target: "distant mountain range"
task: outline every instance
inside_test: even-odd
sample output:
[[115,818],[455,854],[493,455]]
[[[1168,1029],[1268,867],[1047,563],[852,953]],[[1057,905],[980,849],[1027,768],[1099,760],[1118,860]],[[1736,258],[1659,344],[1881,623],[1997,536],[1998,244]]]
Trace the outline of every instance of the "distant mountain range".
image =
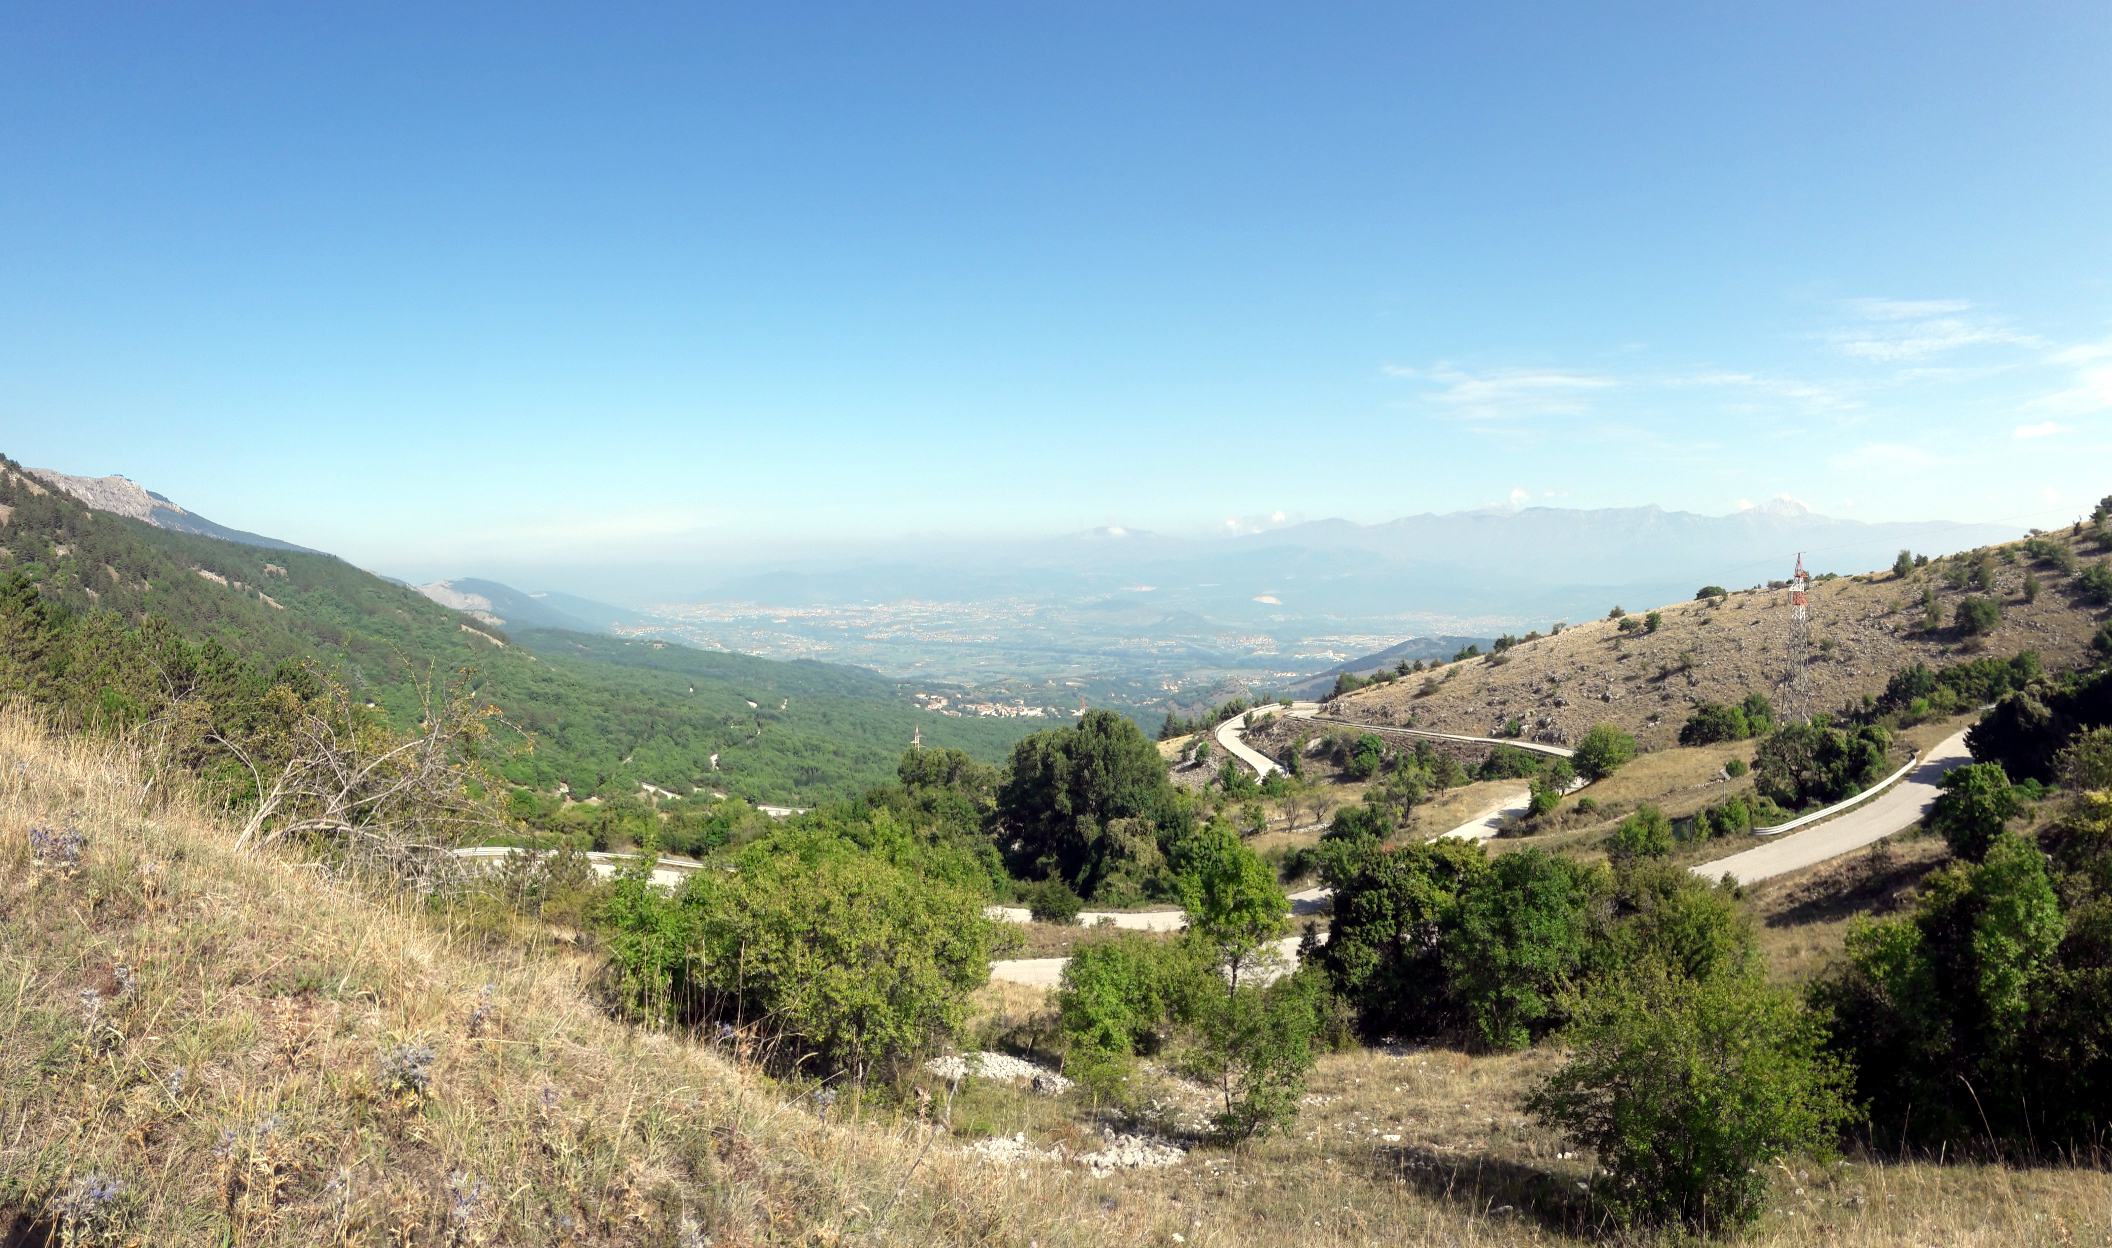
[[1703,583],[1745,587],[1787,577],[1801,552],[1808,570],[1853,573],[1887,566],[1902,547],[1935,555],[2015,538],[2015,527],[1942,521],[1871,523],[1825,516],[1785,497],[1728,515],[1710,516],[1649,506],[1602,509],[1533,508],[1415,515],[1369,526],[1334,518],[1232,537],[1193,540],[1114,526],[1001,549],[772,569],[719,582],[694,597],[800,606],[919,597],[946,600],[1131,596],[1167,611],[1256,627],[1287,620],[1367,620],[1423,617],[1434,631],[1477,635],[1488,625],[1509,626],[1599,615],[1616,603],[1651,605],[1690,597]]

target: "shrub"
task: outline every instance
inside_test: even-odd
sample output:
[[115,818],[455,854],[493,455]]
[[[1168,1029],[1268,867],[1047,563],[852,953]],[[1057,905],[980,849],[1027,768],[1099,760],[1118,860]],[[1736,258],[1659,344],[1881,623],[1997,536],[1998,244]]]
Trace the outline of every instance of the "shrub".
[[1768,985],[1757,968],[1722,972],[1697,983],[1651,967],[1573,998],[1569,1061],[1534,1092],[1527,1105],[1534,1117],[1595,1153],[1604,1169],[1596,1193],[1618,1220],[1630,1224],[1684,1223],[1704,1232],[1750,1224],[1765,1210],[1769,1163],[1786,1153],[1808,1153],[1829,1161],[1837,1131],[1856,1117],[1847,1095],[1851,1077],[1847,1064],[1825,1053],[1822,1021],[1786,992]]
[[1064,968],[1057,995],[1058,1028],[1067,1041],[1063,1068],[1104,1097],[1127,1106],[1133,1098],[1134,1057],[1158,1054],[1180,1027],[1194,1017],[1199,1001],[1219,990],[1207,960],[1199,956],[1201,947],[1185,941],[1170,942],[1139,932],[1117,931],[1077,946]]
[[1252,981],[1201,996],[1197,1012],[1197,1042],[1178,1065],[1181,1072],[1217,1088],[1222,1106],[1214,1121],[1219,1137],[1234,1142],[1288,1124],[1295,1116],[1315,1057],[1314,1046],[1320,1038],[1326,993],[1315,973],[1302,971],[1260,986]]
[[[1977,866],[1957,861],[1924,877],[1913,915],[1850,926],[1842,967],[1813,986],[1814,1001],[1832,1014],[1833,1044],[1856,1062],[1859,1096],[1869,1103],[1878,1137],[1956,1146],[1995,1135],[2035,1149],[2057,1139],[2095,1138],[2112,1099],[2097,1080],[2077,1077],[2086,1053],[2101,1051],[2109,1036],[2102,999],[2103,925],[2077,943],[2062,966],[2068,923],[2038,847],[2011,833],[1996,835]],[[2078,831],[2103,829],[2102,813],[2078,820]]]
[[1662,614],[1657,611],[1651,611],[1645,617],[1645,628],[1647,632],[1652,633],[1658,632],[1662,625]]
[[1832,727],[1825,716],[1815,716],[1810,723],[1786,725],[1759,743],[1755,758],[1756,786],[1762,795],[1792,810],[1838,801],[1854,795],[1883,776],[1890,736],[1881,726],[1864,725],[1849,733]]
[[1575,808],[1579,814],[1594,814],[1599,810],[1599,805],[1595,798],[1588,796],[1583,796],[1576,801]]
[[1619,620],[1627,614],[1623,608],[1616,604],[1609,610],[1607,619]]
[[2022,584],[2022,595],[2026,603],[2034,603],[2041,592],[2041,583],[2033,572],[2027,571],[2024,576]]
[[1591,889],[1585,867],[1535,848],[1501,856],[1488,869],[1469,878],[1441,922],[1442,959],[1452,994],[1482,1044],[1497,1049],[1520,1048],[1562,1021],[1563,1014],[1557,996],[1561,985],[1573,978],[1582,963],[1590,927]]
[[1756,692],[1747,695],[1740,704],[1746,723],[1749,735],[1757,736],[1772,730],[1775,726],[1774,713],[1769,699],[1764,695]]
[[2003,830],[2006,822],[2021,813],[2023,804],[1999,762],[1956,767],[1940,780],[1941,791],[1929,810],[1926,823],[1943,837],[1957,856],[1979,862]]
[[1333,915],[1328,941],[1311,951],[1310,962],[1328,978],[1334,991],[1353,1004],[1362,1033],[1373,1038],[1430,1033],[1442,1025],[1445,981],[1438,945],[1439,922],[1465,882],[1487,870],[1486,854],[1479,844],[1446,839],[1387,848],[1370,838],[1353,840],[1330,838],[1315,852],[1322,861],[1320,880],[1333,891]]
[[1338,740],[1335,751],[1336,759],[1346,777],[1352,780],[1367,780],[1377,773],[1384,758],[1384,741],[1377,734],[1363,733],[1352,739]]
[[967,1016],[969,994],[987,983],[991,956],[1016,944],[1017,933],[982,916],[982,897],[897,868],[869,853],[834,853],[813,860],[760,843],[742,858],[739,873],[694,872],[673,897],[652,886],[645,860],[618,875],[606,910],[612,971],[631,1008],[686,1023],[720,1020],[759,1023],[784,1043],[790,1055],[811,1057],[818,1069],[858,1073],[927,1053],[955,1031]]
[[1697,746],[1745,739],[1751,734],[1742,708],[1722,703],[1705,701],[1697,705],[1680,730],[1678,740],[1682,746]]
[[1912,553],[1904,549],[1899,552],[1892,567],[1892,571],[1895,578],[1903,578],[1911,574],[1915,567],[1915,563]]
[[2112,567],[2108,567],[2106,560],[2100,559],[2076,577],[2074,584],[2086,601],[2096,605],[2112,605]]
[[1538,774],[1544,768],[1545,758],[1538,753],[1509,746],[1498,745],[1491,748],[1490,753],[1475,770],[1475,779],[1483,781],[1502,779],[1528,778]]
[[1617,860],[1640,857],[1664,857],[1670,853],[1673,843],[1671,825],[1659,808],[1644,802],[1630,815],[1622,821],[1604,843],[1608,856]]
[[1728,592],[1723,586],[1711,584],[1701,587],[1695,595],[1696,600],[1726,597]]
[[1740,778],[1747,774],[1749,769],[1747,763],[1741,759],[1734,758],[1727,761],[1724,766],[1724,770],[1727,777],[1734,779]]
[[1954,614],[1954,623],[1960,632],[1969,637],[1990,634],[1999,626],[2001,614],[1999,605],[1993,598],[1969,597],[1958,602]]
[[1030,915],[1037,922],[1068,926],[1076,922],[1083,904],[1077,894],[1059,879],[1049,879],[1028,886],[1025,898]]
[[1599,722],[1587,731],[1576,747],[1572,761],[1578,774],[1593,781],[1609,776],[1635,757],[1636,740],[1611,723]]

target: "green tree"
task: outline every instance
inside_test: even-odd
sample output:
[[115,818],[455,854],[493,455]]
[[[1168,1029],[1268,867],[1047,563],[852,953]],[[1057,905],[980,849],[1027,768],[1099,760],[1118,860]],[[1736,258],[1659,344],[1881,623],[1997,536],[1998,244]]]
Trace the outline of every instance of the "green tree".
[[1682,746],[1697,746],[1745,739],[1751,735],[1743,709],[1737,706],[1708,701],[1697,704],[1681,728],[1678,739]]
[[1272,957],[1271,943],[1289,933],[1289,903],[1272,870],[1225,824],[1213,821],[1184,842],[1178,889],[1191,935],[1204,941],[1216,954],[1230,983],[1236,986],[1243,974]]
[[2022,813],[2023,804],[1999,762],[1958,767],[1946,773],[1940,782],[1941,790],[1926,816],[1929,827],[1943,836],[1956,855],[1972,861],[1980,861],[2004,829],[2006,822]]
[[1913,572],[1915,565],[1912,553],[1908,550],[1903,549],[1899,553],[1892,567],[1893,576],[1897,579],[1902,579],[1908,576]]
[[1923,590],[1922,599],[1923,615],[1921,628],[1925,631],[1932,632],[1940,628],[1942,623],[1941,608],[1934,585],[1926,585]]
[[2056,756],[2056,773],[2061,784],[2079,791],[2100,791],[2112,789],[2112,728],[2100,727],[2079,733]]
[[2041,591],[2041,584],[2035,573],[2027,570],[2022,581],[2022,596],[2027,604],[2035,602]]
[[1371,1037],[1431,1034],[1445,1021],[1446,978],[1439,943],[1440,922],[1467,881],[1487,871],[1487,858],[1481,844],[1445,838],[1390,847],[1369,836],[1328,838],[1315,851],[1321,862],[1320,879],[1331,890],[1333,915],[1327,941],[1303,956],[1328,978],[1334,991],[1352,1005],[1361,1031]]
[[1453,996],[1483,1045],[1494,1049],[1518,1049],[1562,1020],[1558,997],[1582,964],[1588,939],[1591,890],[1585,868],[1536,848],[1500,856],[1487,871],[1470,877],[1443,916],[1441,934],[1442,959]]
[[1603,721],[1593,725],[1576,746],[1572,761],[1578,774],[1592,782],[1611,775],[1635,757],[1637,747],[1635,739],[1613,724]]
[[1634,812],[1622,821],[1604,843],[1608,856],[1617,860],[1642,857],[1663,858],[1671,852],[1673,841],[1671,825],[1660,809],[1651,803],[1641,803]]
[[1728,592],[1723,586],[1711,584],[1701,587],[1694,596],[1697,600],[1726,597]]
[[1647,967],[1570,998],[1575,1020],[1565,1033],[1570,1059],[1532,1094],[1527,1106],[1535,1118],[1595,1153],[1603,1170],[1595,1193],[1618,1220],[1630,1224],[1684,1223],[1705,1233],[1751,1224],[1765,1209],[1769,1163],[1799,1153],[1830,1161],[1838,1131],[1857,1117],[1848,1096],[1849,1067],[1825,1051],[1822,1021],[1785,991],[1768,985],[1758,967],[1722,972],[1696,982]]
[[1823,714],[1808,723],[1785,725],[1758,744],[1754,766],[1756,788],[1764,796],[1792,810],[1837,801],[1854,795],[1884,776],[1890,735],[1879,725],[1863,725],[1850,732],[1833,727]]
[[1658,632],[1662,625],[1662,614],[1657,611],[1650,611],[1645,617],[1645,627],[1647,632],[1652,633]]
[[1993,633],[1999,625],[2001,617],[2000,606],[1994,599],[1983,597],[1966,597],[1957,604],[1954,614],[1954,623],[1958,630],[1966,636],[1977,636]]
[[[2030,1121],[2092,1119],[2088,1106],[2103,1107],[2106,1095],[2095,1080],[2076,1078],[2075,1057],[2106,1040],[2099,1000],[2069,1013],[2071,1033],[2051,1047],[2035,1018],[2051,1023],[2063,997],[2079,1005],[2093,990],[2061,967],[2059,955],[2068,926],[2039,848],[2021,837],[2006,832],[1994,838],[1980,864],[1954,863],[1925,877],[1913,915],[1850,926],[1842,968],[1813,986],[1814,1000],[1831,1014],[1834,1045],[1857,1065],[1859,1095],[1869,1103],[1881,1136],[1957,1144],[1994,1133],[2006,1138],[2030,1139]],[[2046,1102],[2061,1099],[2087,1107],[2081,1115],[2068,1115]],[[2081,956],[2099,962],[2102,936]]]
[[1290,1120],[1313,1062],[1312,1044],[1318,1033],[1318,1001],[1311,975],[1279,976],[1267,982],[1282,960],[1272,945],[1289,931],[1289,904],[1272,871],[1228,829],[1214,822],[1199,831],[1186,845],[1179,887],[1188,923],[1186,939],[1204,950],[1224,986],[1197,1002],[1197,1043],[1181,1064],[1185,1072],[1215,1085],[1224,1104],[1217,1123],[1221,1134],[1237,1140]]
[[996,816],[1017,841],[1021,872],[1059,877],[1085,896],[1091,897],[1099,877],[1111,872],[1109,829],[1118,820],[1140,820],[1165,832],[1179,827],[1183,815],[1155,746],[1131,721],[1109,710],[1093,709],[1075,727],[1051,728],[1022,740],[1013,748],[1004,781],[996,793]]

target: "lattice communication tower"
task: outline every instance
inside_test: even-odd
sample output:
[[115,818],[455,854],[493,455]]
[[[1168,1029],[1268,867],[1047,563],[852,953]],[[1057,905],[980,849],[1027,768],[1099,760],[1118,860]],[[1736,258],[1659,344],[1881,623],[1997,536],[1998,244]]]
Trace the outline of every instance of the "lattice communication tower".
[[1807,593],[1810,579],[1802,565],[1801,551],[1797,557],[1793,576],[1789,583],[1789,615],[1785,645],[1787,663],[1783,683],[1783,704],[1781,710],[1785,722],[1806,722],[1811,718],[1813,696],[1809,665],[1809,613]]

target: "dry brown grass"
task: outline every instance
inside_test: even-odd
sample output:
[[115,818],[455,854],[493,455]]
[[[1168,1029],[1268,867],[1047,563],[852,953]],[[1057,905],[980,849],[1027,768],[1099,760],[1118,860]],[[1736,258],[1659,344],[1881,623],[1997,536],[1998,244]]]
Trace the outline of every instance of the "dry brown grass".
[[[1406,724],[1412,714],[1421,728],[1472,735],[1492,735],[1512,715],[1563,743],[1575,740],[1597,720],[1616,722],[1652,750],[1671,746],[1694,701],[1736,701],[1754,691],[1778,699],[1783,660],[1786,592],[1760,590],[1731,594],[1721,607],[1696,601],[1664,605],[1659,632],[1620,634],[1615,620],[1593,620],[1512,649],[1497,664],[1484,657],[1451,666],[1439,692],[1419,698],[1420,676],[1355,692],[1329,704],[1329,714],[1364,722]],[[1992,638],[1965,641],[1947,627],[1930,635],[1914,631],[1922,590],[1933,585],[1947,623],[1966,592],[1948,588],[1933,565],[1901,581],[1884,572],[1818,583],[1810,593],[1813,641],[1833,644],[1813,656],[1816,710],[1881,692],[1891,673],[1918,660],[1936,665],[1982,655],[2005,657],[2025,649],[2035,649],[2050,670],[2071,666],[2089,654],[2089,640],[2105,612],[2083,601],[2070,579],[2047,567],[2035,570],[2045,589],[2032,604],[2021,599],[2024,563],[1997,563],[2003,622]],[[2084,567],[2097,557],[2095,544],[2077,541]],[[1680,655],[1691,655],[1695,666],[1685,670]]]
[[[1023,1132],[1039,1142],[1089,1146],[1097,1129],[1087,1106],[973,1081],[954,1098],[952,1136],[882,1107],[822,1113],[727,1052],[610,1020],[594,1004],[587,961],[567,944],[484,937],[465,923],[337,885],[290,855],[237,856],[228,825],[177,799],[140,810],[138,772],[120,749],[46,734],[22,715],[0,716],[0,1226],[39,1241],[53,1194],[90,1172],[124,1183],[122,1242],[141,1244],[672,1244],[685,1211],[714,1244],[1170,1244],[1213,1245],[1518,1244],[1595,1238],[1580,1207],[1554,1196],[1585,1171],[1548,1136],[1517,1121],[1524,1089],[1560,1057],[1550,1049],[1503,1057],[1367,1052],[1325,1058],[1292,1132],[1233,1151],[1197,1148],[1176,1168],[1091,1175],[1053,1162],[985,1164],[955,1137]],[[2092,1172],[1854,1165],[1778,1183],[1780,1209],[1753,1238],[1763,1244],[2107,1244],[2112,1181]],[[27,833],[72,819],[86,838],[78,872],[33,867]],[[388,1087],[376,1057],[404,1042],[431,1046],[429,1091],[416,1095]],[[1046,1013],[1045,998],[1010,986],[992,988],[980,1024],[1007,1031]],[[456,1219],[450,1177],[480,1193]],[[100,1021],[89,1027],[81,991],[93,987]]]

